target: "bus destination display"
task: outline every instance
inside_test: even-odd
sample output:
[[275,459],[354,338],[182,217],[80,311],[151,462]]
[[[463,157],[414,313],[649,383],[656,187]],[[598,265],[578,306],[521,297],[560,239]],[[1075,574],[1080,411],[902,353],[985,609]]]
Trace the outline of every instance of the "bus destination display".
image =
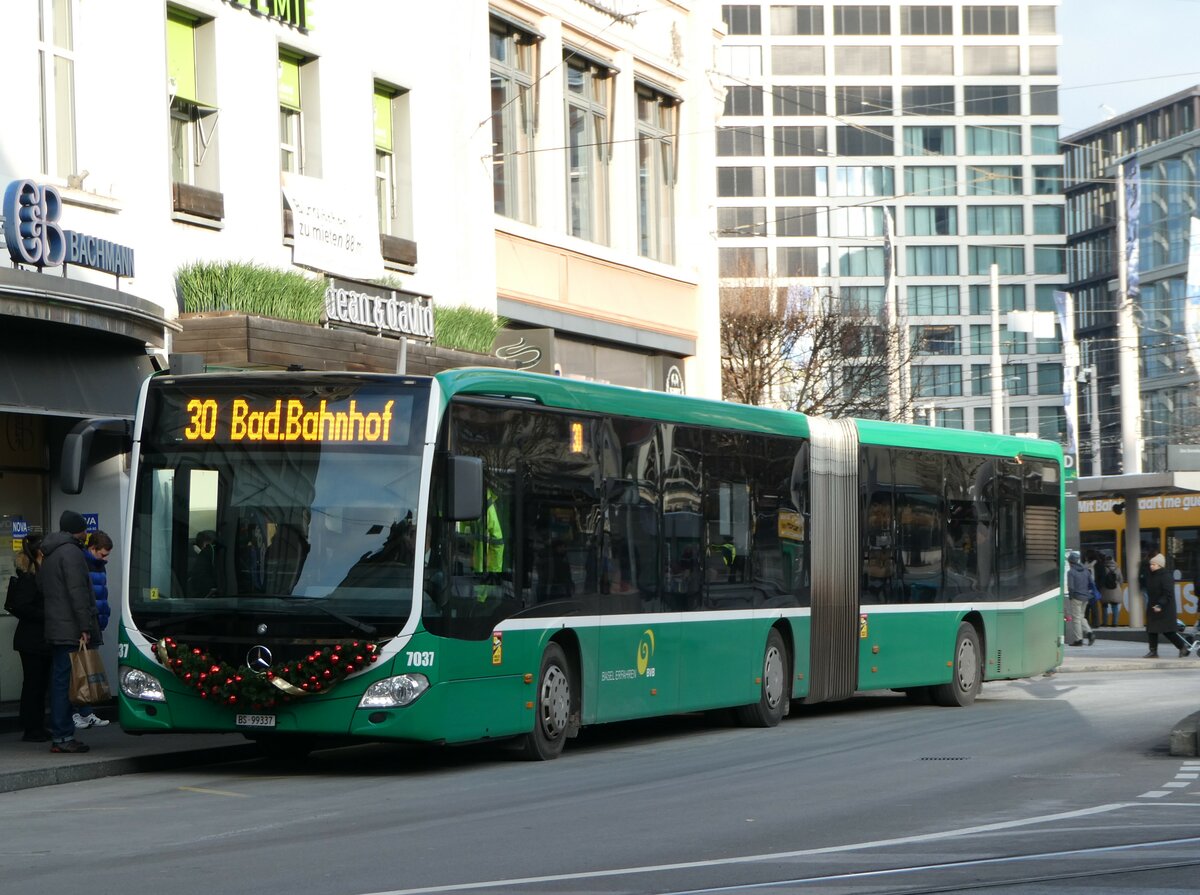
[[190,397],[185,404],[186,424],[182,429],[182,440],[189,443],[222,442],[245,443],[310,443],[385,444],[393,442],[393,435],[407,433],[407,417],[399,427],[394,425],[396,400],[392,398],[363,401],[356,399],[333,402],[323,399],[293,397],[254,402],[244,398],[220,399],[209,397]]

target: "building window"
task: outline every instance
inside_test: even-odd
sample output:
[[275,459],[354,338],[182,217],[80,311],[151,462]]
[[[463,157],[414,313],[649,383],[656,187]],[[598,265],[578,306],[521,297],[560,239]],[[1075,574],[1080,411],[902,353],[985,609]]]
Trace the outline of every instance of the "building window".
[[901,33],[905,35],[949,35],[953,33],[953,9],[949,6],[902,6],[900,11],[901,21]]
[[642,256],[669,263],[674,261],[674,192],[676,177],[677,122],[678,118],[677,100],[643,84],[637,84],[638,222],[639,252]]
[[1032,85],[1030,89],[1030,115],[1058,115],[1058,107],[1057,86],[1051,85]]
[[777,85],[773,92],[773,111],[776,116],[803,116],[824,115],[826,111],[825,91],[824,87],[814,86]]
[[839,275],[854,277],[884,277],[884,249],[880,247],[870,247],[855,246],[851,247],[839,247]]
[[[205,22],[181,10],[169,8],[167,12],[167,47],[170,108],[171,174],[173,184],[215,192],[219,190],[216,123],[218,116],[213,93],[213,28],[210,20]],[[176,187],[173,198],[173,210],[219,219],[223,216],[223,206],[217,196],[205,197],[196,190],[182,192]]]
[[[973,410],[973,427],[975,431],[988,432],[992,432],[992,416],[990,407],[975,407]],[[978,394],[989,394],[990,392],[975,393]]]
[[1047,440],[1063,442],[1066,438],[1065,411],[1061,406],[1039,406],[1038,411],[1038,437]]
[[611,155],[610,112],[612,97],[610,68],[583,58],[569,51],[564,63],[566,99],[568,223],[570,235],[602,244],[608,244],[609,186],[608,172]]
[[968,155],[1021,155],[1021,129],[1018,125],[988,127],[966,126],[966,149]]
[[963,35],[1016,35],[1019,31],[1018,6],[964,6],[962,12]]
[[882,5],[863,5],[859,6],[834,6],[834,34],[839,35],[886,35],[891,33],[889,7]]
[[761,7],[757,5],[736,5],[728,4],[722,6],[722,18],[730,35],[758,35],[762,33],[761,22]]
[[[1003,314],[1014,310],[1023,311],[1026,307],[1026,291],[1024,285],[1016,284],[1002,284],[998,288],[999,311]],[[991,310],[991,299],[990,286],[984,285],[971,285],[969,289],[969,312],[973,315],[989,315]]]
[[955,131],[953,127],[944,127],[904,127],[904,154],[908,156],[941,155],[955,155]]
[[963,75],[975,76],[1020,75],[1019,49],[1017,46],[964,46],[963,51]]
[[834,236],[866,237],[871,236],[883,236],[885,232],[884,209],[878,206],[855,206],[834,208],[830,214]]
[[962,371],[960,365],[946,365],[917,366],[912,368],[912,384],[914,396],[924,398],[962,396]]
[[784,237],[822,237],[827,235],[829,229],[824,225],[828,219],[828,209],[824,207],[794,206],[780,206],[776,208],[775,223],[776,235]]
[[1024,252],[1021,246],[968,246],[968,275],[990,275],[991,264],[997,264],[999,275],[1020,275],[1025,273]]
[[907,286],[908,314],[916,316],[957,316],[960,311],[960,300],[958,285],[920,285],[922,286]]
[[825,75],[824,46],[775,46],[771,48],[772,66],[772,75]]
[[1054,395],[1061,395],[1063,386],[1063,368],[1061,364],[1053,363],[1038,363],[1037,368],[1037,386],[1038,394],[1043,396]]
[[892,168],[884,166],[852,166],[850,167],[836,167],[836,196],[894,196],[894,177]]
[[968,171],[967,194],[973,196],[1008,195],[1021,195],[1023,191],[1021,166],[969,166]]
[[968,235],[1020,235],[1024,233],[1023,220],[1023,210],[1021,206],[968,206]]
[[957,187],[954,166],[923,166],[919,167],[909,166],[904,168],[905,186],[905,193],[911,197],[955,196]]
[[1028,366],[1024,364],[1007,364],[1003,366],[1004,392],[1011,396],[1027,396],[1029,392]]
[[761,206],[750,206],[746,207],[718,207],[718,237],[763,237],[767,236],[766,219],[766,208]]
[[839,296],[843,311],[847,313],[855,313],[877,318],[881,317],[884,313],[885,297],[885,288],[881,286],[842,286]]
[[837,131],[837,151],[840,156],[887,156],[894,155],[894,126],[864,125],[862,126],[838,126]]
[[823,7],[814,5],[773,5],[770,10],[771,30],[772,35],[824,35]]
[[906,274],[910,276],[958,276],[958,255],[956,246],[906,246]]
[[1029,421],[1028,412],[1029,408],[1024,406],[1010,407],[1009,412],[1009,433],[1014,435],[1029,434]]
[[1065,246],[1034,246],[1034,273],[1040,275],[1060,275],[1065,273]]
[[902,88],[902,107],[904,115],[924,115],[953,116],[955,112],[955,94],[953,85],[933,85],[929,86],[910,86]]
[[1060,193],[1062,189],[1062,165],[1034,165],[1032,169],[1033,177],[1033,194],[1038,195],[1051,195]]
[[1029,75],[1057,75],[1057,47],[1050,45],[1045,46],[1030,46],[1029,51]]
[[903,74],[910,75],[954,75],[953,56],[953,48],[949,46],[902,46],[901,51],[901,66]]
[[1064,233],[1064,209],[1060,206],[1039,205],[1034,207],[1033,212],[1034,234],[1039,235],[1058,235]]
[[893,95],[892,88],[888,86],[838,86],[836,90],[836,115],[884,115],[889,116],[893,114]]
[[739,85],[733,85],[726,88],[726,93],[723,114],[727,116],[761,116],[763,112],[763,101],[762,90],[761,86]]
[[777,268],[779,277],[818,277],[829,276],[830,269],[828,248],[822,247],[781,246],[777,248]]
[[909,206],[905,209],[906,227],[905,236],[949,236],[958,234],[957,215],[957,207],[946,205],[937,206]]
[[827,154],[827,134],[825,126],[790,126],[775,126],[773,132],[773,152],[776,157],[807,156],[823,156]]
[[1030,6],[1028,11],[1029,27],[1029,33],[1036,35],[1056,35],[1056,8],[1052,6]]
[[375,154],[375,191],[377,215],[381,234],[387,236],[407,235],[406,219],[410,216],[402,213],[399,195],[400,163],[403,157],[400,153],[398,126],[402,93],[399,89],[381,82],[375,82],[373,97],[373,123]]
[[311,141],[315,147],[315,122],[304,110],[304,96],[315,87],[315,61],[288,50],[281,48],[279,54],[279,82],[278,86],[281,166],[283,172],[314,176],[320,176],[319,164],[315,155],[307,144]]
[[536,99],[534,82],[536,39],[531,32],[522,31],[509,22],[493,18],[489,33],[491,102],[493,194],[495,213],[529,223],[534,223],[533,143],[536,126]]
[[1055,125],[1032,125],[1030,129],[1031,134],[1030,151],[1032,155],[1059,155],[1059,128]]
[[41,166],[46,174],[64,179],[77,173],[73,30],[74,0],[39,0],[39,48]]
[[718,249],[719,257],[719,275],[723,278],[758,278],[767,276],[767,249],[763,247],[732,248],[728,247],[722,247]]
[[744,78],[756,78],[761,76],[763,71],[762,58],[762,48],[757,46],[722,45],[718,51],[719,69],[733,77]]
[[734,167],[718,167],[717,172],[719,197],[760,197],[765,195],[765,169],[761,167]]
[[964,87],[965,107],[965,115],[988,115],[995,116],[1020,114],[1020,88],[1015,85],[981,85]]
[[763,156],[765,152],[764,143],[764,128],[760,126],[733,126],[731,127],[718,127],[716,132],[717,142],[716,149],[718,157]]
[[910,341],[913,353],[920,355],[960,355],[960,328],[955,325],[927,325],[910,327]]
[[838,76],[870,76],[891,74],[891,48],[887,46],[839,46],[834,48],[835,71]]
[[800,197],[804,196],[823,197],[828,195],[827,168],[823,166],[815,167],[778,166],[774,169],[775,181],[775,196],[780,197]]

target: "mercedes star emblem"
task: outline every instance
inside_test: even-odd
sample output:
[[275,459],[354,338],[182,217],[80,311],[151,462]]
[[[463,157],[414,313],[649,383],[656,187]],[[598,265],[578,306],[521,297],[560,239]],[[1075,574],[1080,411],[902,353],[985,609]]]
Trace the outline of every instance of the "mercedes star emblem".
[[258,674],[262,674],[269,670],[273,659],[271,651],[265,646],[261,645],[256,645],[249,650],[246,656],[246,663],[250,670]]

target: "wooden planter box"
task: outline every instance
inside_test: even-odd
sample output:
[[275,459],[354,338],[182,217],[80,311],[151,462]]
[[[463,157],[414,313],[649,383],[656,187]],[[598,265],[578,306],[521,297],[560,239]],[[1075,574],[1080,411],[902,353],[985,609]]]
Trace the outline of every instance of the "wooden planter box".
[[[238,368],[318,370],[395,373],[400,346],[399,340],[345,329],[326,329],[315,325],[232,312],[209,312],[197,314],[181,314],[177,321],[183,329],[173,338],[173,353],[200,355],[207,366],[224,366]],[[492,366],[515,370],[516,363],[491,356],[426,345],[409,341],[407,348],[407,372],[414,375],[426,375],[462,366]]]
[[173,211],[213,220],[223,220],[224,214],[222,193],[180,183],[173,183],[172,188]]

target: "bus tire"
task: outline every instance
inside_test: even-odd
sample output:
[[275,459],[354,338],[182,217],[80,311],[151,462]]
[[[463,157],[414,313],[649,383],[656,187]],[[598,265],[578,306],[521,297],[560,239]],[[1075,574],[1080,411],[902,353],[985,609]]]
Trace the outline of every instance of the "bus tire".
[[959,625],[954,650],[952,668],[952,677],[949,683],[935,686],[931,688],[933,700],[937,705],[949,707],[963,707],[971,705],[980,691],[982,683],[982,653],[977,632],[973,625],[964,622]]
[[790,662],[783,638],[777,629],[772,628],[768,635],[762,665],[760,697],[758,702],[737,708],[737,717],[740,725],[750,727],[773,727],[779,724],[786,713],[790,703],[790,693],[787,686],[790,681]]
[[551,642],[544,652],[539,671],[534,702],[535,715],[533,729],[522,738],[522,756],[528,760],[543,761],[557,758],[561,753],[568,735],[574,698],[572,674],[564,652],[559,644]]

